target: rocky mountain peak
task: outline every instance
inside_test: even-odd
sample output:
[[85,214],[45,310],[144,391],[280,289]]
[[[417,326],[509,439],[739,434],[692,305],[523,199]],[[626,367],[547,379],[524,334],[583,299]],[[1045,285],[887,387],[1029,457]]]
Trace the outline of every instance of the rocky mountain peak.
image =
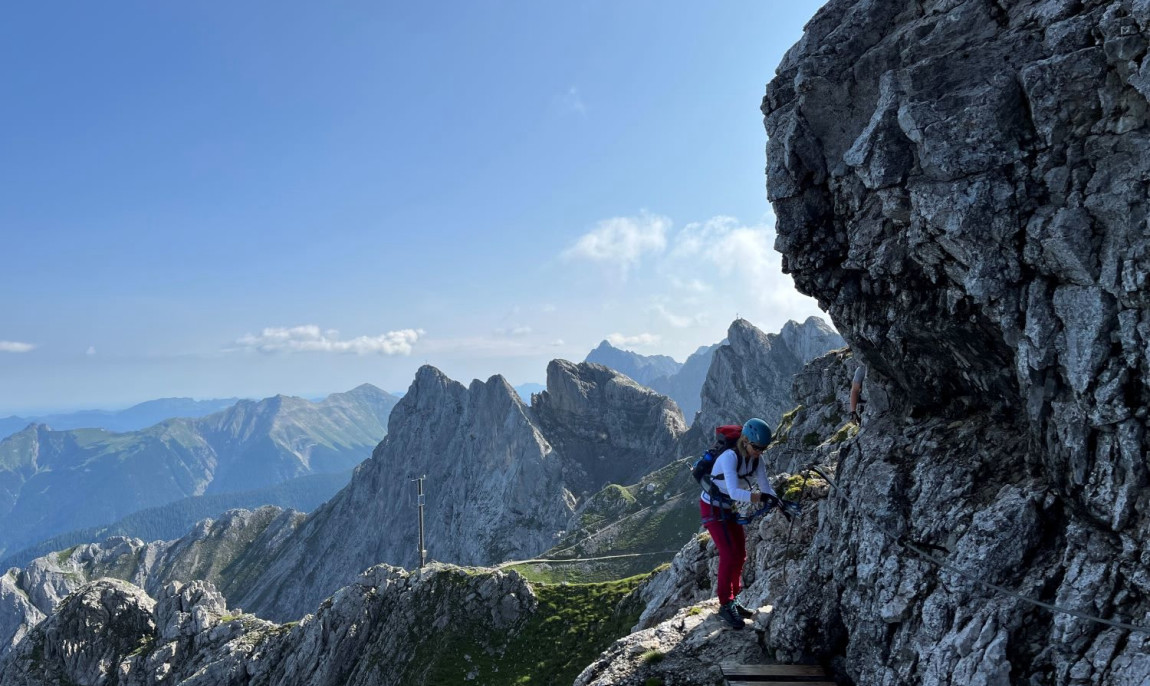
[[835,348],[844,346],[845,342],[835,329],[820,317],[810,316],[801,324],[790,319],[781,330],[779,336],[787,347],[793,353],[805,364]]
[[631,483],[643,475],[677,457],[675,450],[678,437],[687,430],[679,408],[668,398],[603,365],[585,362],[577,364],[562,360],[554,360],[547,367],[547,390],[540,394],[531,409],[543,433],[563,457],[565,478],[570,488],[577,493],[589,492],[609,483]]
[[409,388],[404,397],[411,395],[419,396],[429,394],[433,396],[437,393],[445,393],[449,389],[456,393],[463,385],[447,376],[437,368],[431,365],[426,364],[419,367]]
[[695,452],[702,449],[710,442],[713,429],[721,424],[740,423],[752,417],[762,417],[774,430],[784,413],[792,409],[794,402],[791,391],[794,378],[808,359],[842,345],[844,340],[813,316],[802,325],[790,321],[781,334],[766,334],[744,319],[736,319],[729,327],[726,345],[716,350],[702,390],[701,409],[691,433],[684,439],[684,452]]
[[525,406],[520,395],[503,375],[494,375],[484,382],[473,380],[469,387],[469,392],[478,398],[480,403],[502,405],[509,403],[518,407],[520,411],[525,410]]

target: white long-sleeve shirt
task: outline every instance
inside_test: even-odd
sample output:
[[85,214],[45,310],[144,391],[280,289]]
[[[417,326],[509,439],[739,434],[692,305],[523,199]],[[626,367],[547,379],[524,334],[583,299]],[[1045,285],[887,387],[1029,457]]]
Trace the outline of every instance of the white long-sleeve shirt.
[[[722,479],[714,479],[714,482],[721,492],[736,500],[746,502],[751,502],[750,479],[752,475],[756,480],[762,493],[776,495],[774,490],[770,483],[766,472],[765,461],[761,456],[754,471],[740,477],[737,472],[738,462],[738,457],[734,449],[727,449],[715,461],[711,474],[713,478],[722,474]],[[701,495],[701,499],[708,504],[713,504],[710,496],[705,489]]]

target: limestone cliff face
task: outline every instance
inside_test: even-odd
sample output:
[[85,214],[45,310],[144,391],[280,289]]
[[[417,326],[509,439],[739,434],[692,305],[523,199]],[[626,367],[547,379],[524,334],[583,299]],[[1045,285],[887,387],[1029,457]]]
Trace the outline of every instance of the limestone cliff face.
[[[768,193],[779,219],[777,246],[799,289],[816,297],[871,371],[867,389],[884,403],[868,407],[863,430],[839,470],[852,502],[897,532],[947,547],[947,560],[977,577],[1080,612],[1150,625],[1148,438],[1147,409],[1150,397],[1150,234],[1147,229],[1150,134],[1147,46],[1150,42],[1150,4],[1140,0],[1069,2],[1056,0],[884,2],[831,0],[808,25],[803,40],[787,54],[763,101],[768,141]],[[1145,683],[1150,677],[1146,637],[1040,609],[993,593],[901,554],[856,512],[832,498],[814,543],[811,573],[781,600],[801,609],[771,635],[790,650],[845,655],[844,670],[858,683]]]
[[802,324],[788,322],[779,334],[766,334],[742,318],[733,322],[728,331],[727,344],[715,350],[701,394],[701,409],[690,432],[683,440],[683,453],[690,454],[702,450],[712,441],[714,428],[723,424],[740,423],[752,417],[761,417],[774,429],[779,423],[784,413],[792,409],[795,403],[792,393],[793,378],[809,360],[843,344],[843,339],[824,322],[814,316]]
[[539,395],[531,410],[542,431],[563,457],[566,483],[576,494],[585,494],[608,483],[629,484],[676,458],[676,439],[687,430],[681,412],[671,400],[601,365],[586,363],[577,365],[556,359],[547,366],[547,391]]
[[533,424],[528,410],[512,387],[500,376],[465,387],[430,366],[424,366],[390,417],[388,436],[359,468],[347,487],[314,513],[280,546],[262,574],[234,602],[270,618],[285,620],[301,616],[338,588],[354,580],[359,571],[382,561],[411,567],[418,564],[418,540],[415,479],[427,475],[425,512],[426,542],[429,558],[469,564],[490,563],[533,554],[548,547],[555,532],[563,528],[574,505],[562,479],[562,464],[548,442]]

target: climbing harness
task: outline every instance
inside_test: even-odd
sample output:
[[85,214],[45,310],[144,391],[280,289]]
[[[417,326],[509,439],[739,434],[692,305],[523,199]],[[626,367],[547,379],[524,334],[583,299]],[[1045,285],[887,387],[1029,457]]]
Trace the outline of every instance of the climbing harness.
[[819,474],[834,490],[848,508],[859,514],[885,536],[893,541],[900,547],[905,549],[945,570],[952,572],[969,581],[1009,597],[1052,612],[1066,614],[1074,617],[1133,632],[1150,635],[1150,627],[1144,627],[1094,616],[1083,612],[1057,606],[1028,597],[999,585],[980,579],[927,551],[928,548],[949,553],[944,547],[911,541],[906,535],[897,536],[889,531],[868,514],[854,505],[834,480],[829,477],[819,466],[811,464],[808,469]]

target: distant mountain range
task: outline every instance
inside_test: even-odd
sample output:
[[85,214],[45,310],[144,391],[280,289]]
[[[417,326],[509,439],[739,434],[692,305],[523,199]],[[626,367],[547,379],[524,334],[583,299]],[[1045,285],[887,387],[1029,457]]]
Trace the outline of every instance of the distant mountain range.
[[[232,602],[267,619],[288,620],[316,612],[322,601],[356,579],[358,572],[382,560],[412,566],[417,560],[413,479],[426,474],[426,548],[431,558],[473,565],[531,558],[550,548],[553,555],[608,556],[606,563],[564,568],[585,579],[636,573],[668,557],[698,530],[697,488],[684,466],[702,450],[698,426],[688,432],[678,411],[667,398],[602,365],[555,360],[548,366],[547,387],[529,407],[500,376],[462,386],[431,367],[423,367],[389,419],[389,433],[338,494],[306,516],[273,507],[232,511],[199,523],[180,539],[148,543],[136,538],[112,538],[41,557],[0,579],[0,654],[88,579],[111,576],[131,581],[157,597],[171,580],[207,579]],[[823,322],[790,323],[778,334],[765,334],[741,319],[728,328],[728,342],[713,353],[700,417],[731,422],[757,414],[777,423],[780,408],[794,408],[795,373],[804,358],[841,340]],[[844,376],[831,388],[808,391],[825,400],[827,417],[840,411],[847,385]],[[795,436],[799,450],[809,447],[811,431],[796,435],[792,415],[778,430],[780,442]],[[622,552],[635,558],[611,558]]]
[[585,361],[606,366],[627,376],[642,385],[649,386],[650,382],[657,378],[676,374],[684,365],[665,355],[652,355],[648,356],[626,350],[617,349],[604,339],[598,347],[593,350],[586,356]]
[[540,393],[546,389],[545,385],[537,383],[525,383],[513,387],[524,402],[530,404],[532,395]]
[[88,428],[98,428],[113,432],[124,432],[140,430],[171,418],[198,418],[224,410],[238,402],[240,398],[196,400],[189,398],[162,398],[141,403],[120,411],[89,410],[31,417],[8,416],[0,419],[0,438],[5,438],[33,424],[43,424],[57,430]]
[[367,383],[346,393],[334,394],[318,403],[283,395],[259,401],[242,400],[222,412],[195,419],[170,419],[140,431],[115,433],[100,429],[53,430],[44,425],[32,425],[0,442],[0,554],[17,551],[63,532],[108,524],[142,509],[161,506],[190,496],[257,490],[303,476],[346,472],[367,457],[387,432],[386,423],[397,398]]
[[[679,407],[688,426],[693,424],[702,405],[701,395],[716,351],[730,344],[726,338],[716,344],[699,347],[682,365],[666,355],[646,356],[632,351],[616,349],[606,340],[588,354],[586,361],[601,364],[628,376],[637,382],[671,398]],[[807,361],[845,343],[833,328],[817,317],[810,317],[802,324],[788,322],[779,334],[759,334],[773,338],[782,336],[786,345],[786,354],[795,359],[795,363],[787,365],[779,380],[791,375]],[[785,396],[790,390],[786,382],[770,384],[775,390]]]
[[700,394],[714,351],[726,341],[709,346],[702,346],[683,363],[679,363],[669,356],[661,355],[646,356],[635,352],[616,348],[605,340],[587,355],[584,361],[603,365],[627,376],[633,380],[674,400],[679,407],[687,424],[691,424],[700,406]]

